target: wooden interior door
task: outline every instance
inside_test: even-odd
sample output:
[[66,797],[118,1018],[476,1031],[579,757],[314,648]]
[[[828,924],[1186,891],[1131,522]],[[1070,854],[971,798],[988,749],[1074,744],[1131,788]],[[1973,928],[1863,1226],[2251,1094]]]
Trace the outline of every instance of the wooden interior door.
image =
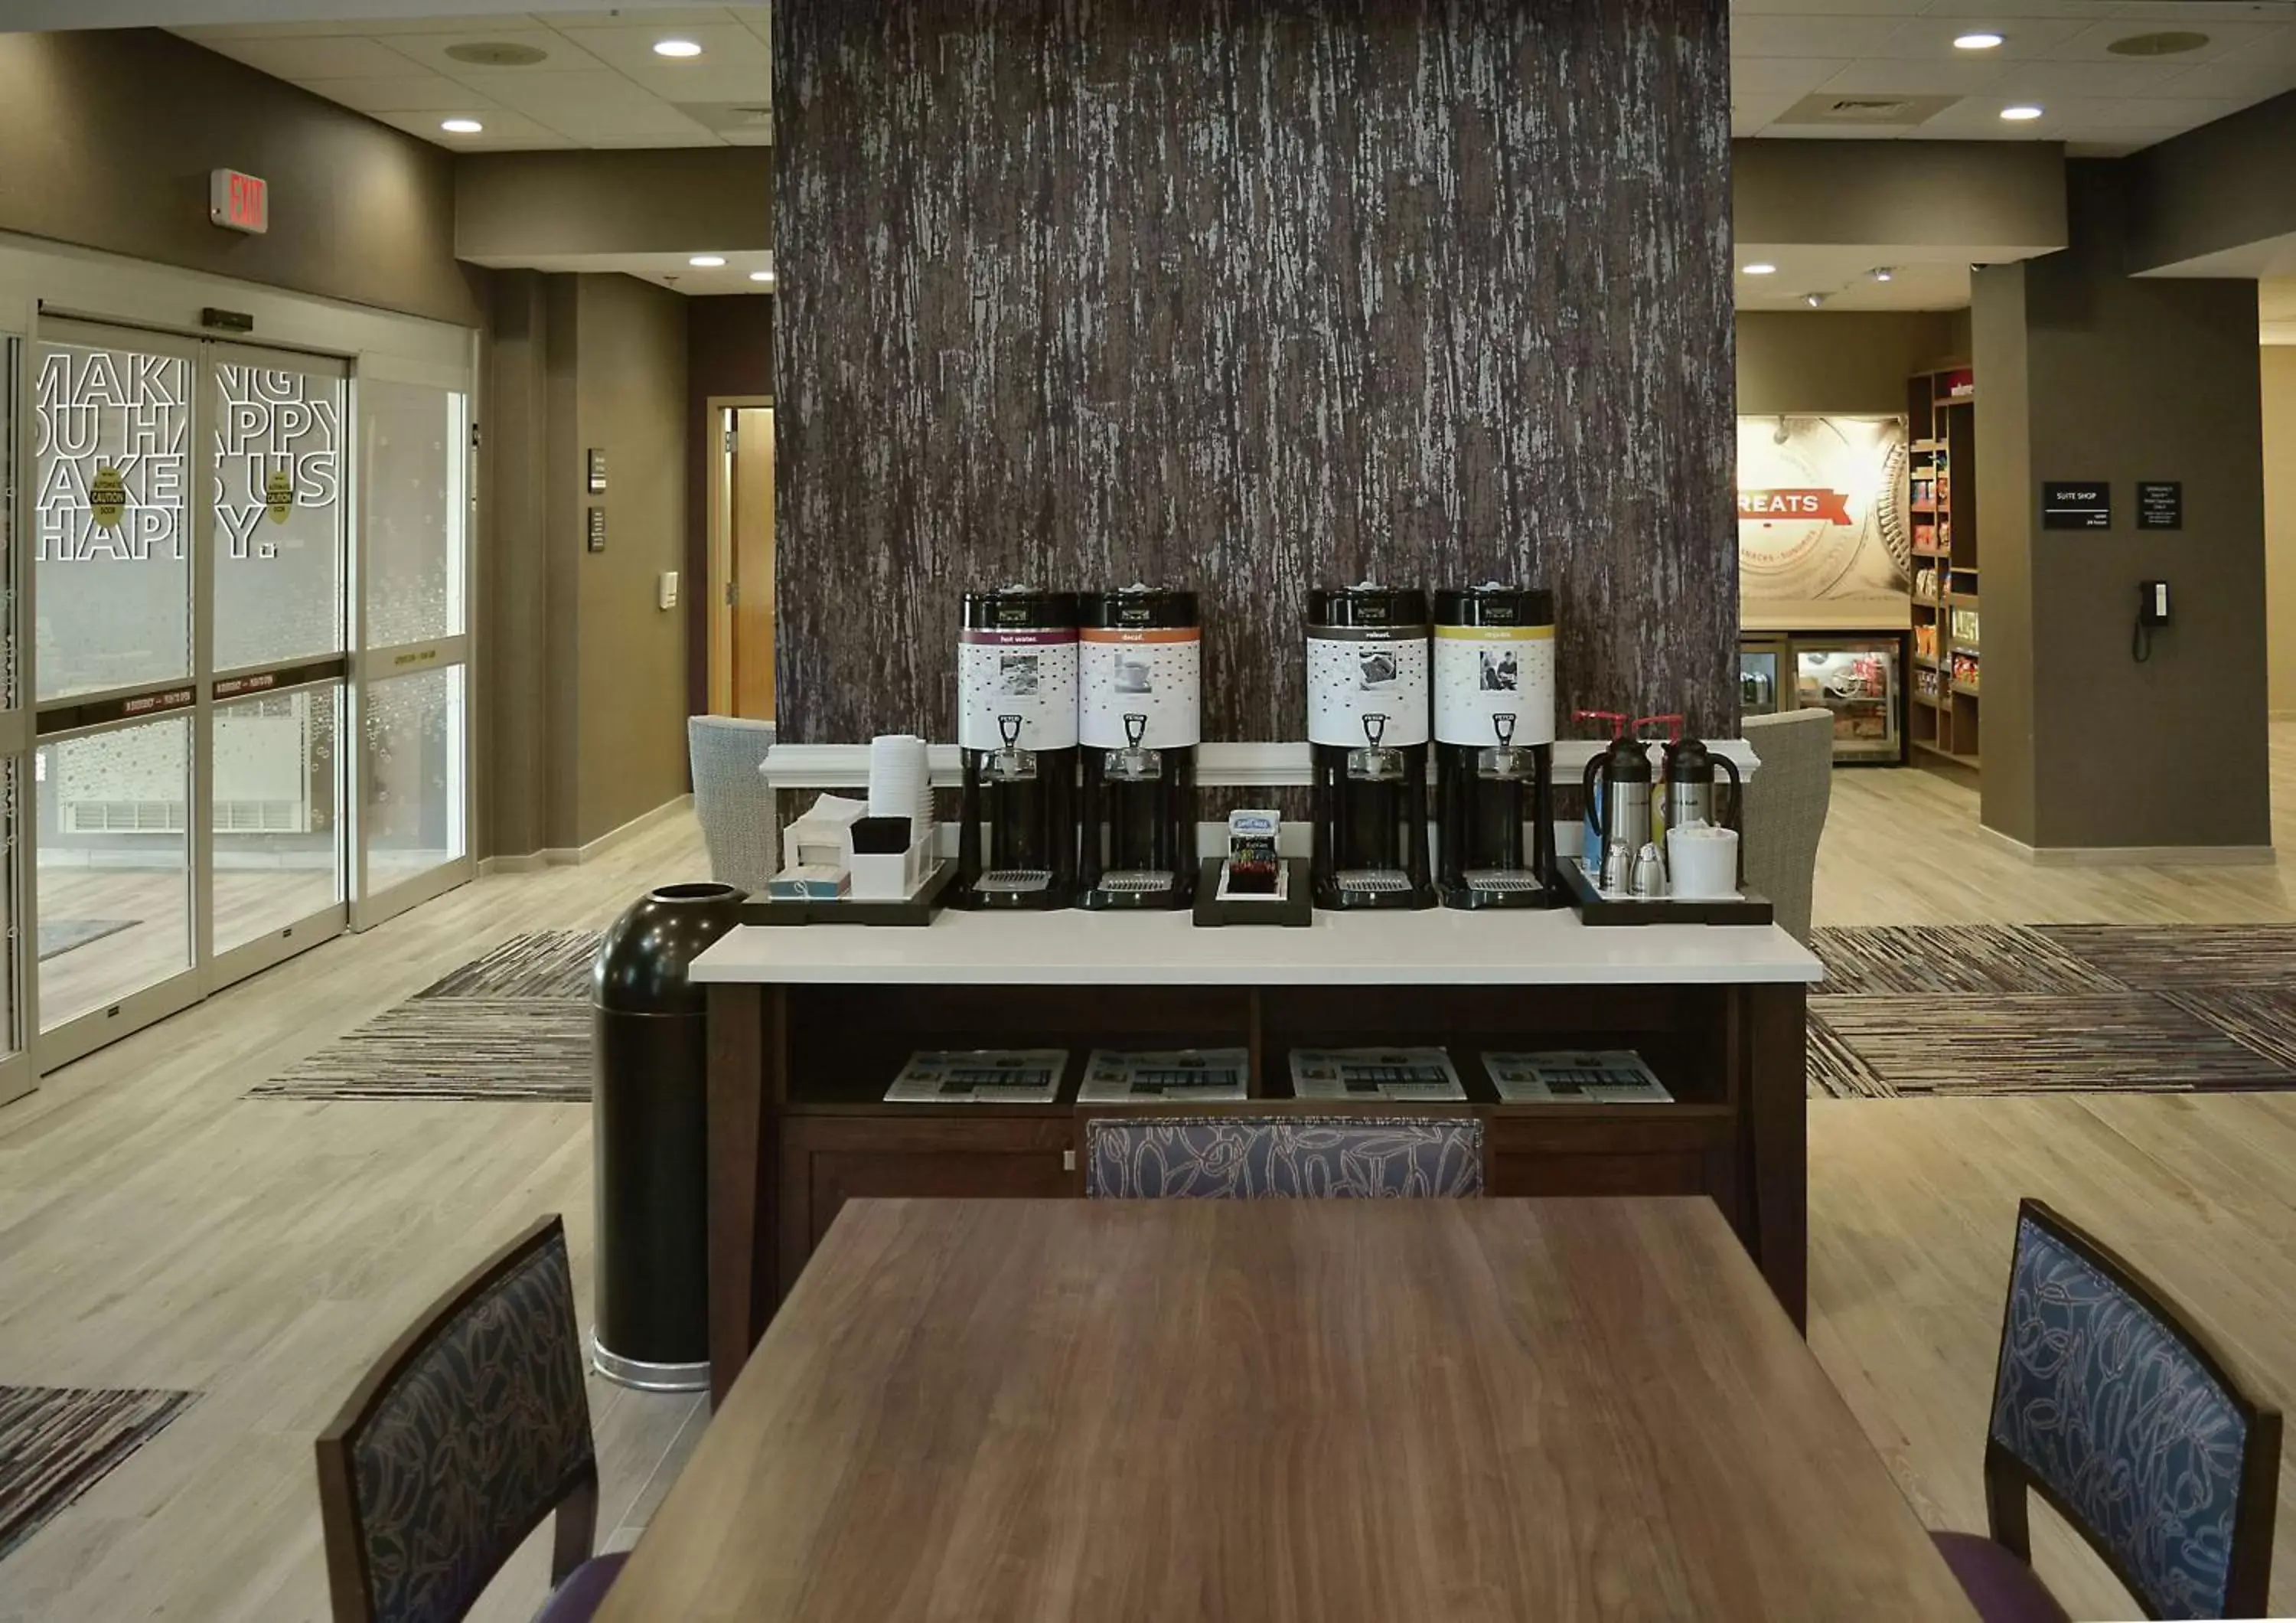
[[769,408],[745,408],[734,411],[732,522],[734,614],[733,629],[734,714],[769,721],[775,715],[774,468],[773,410]]

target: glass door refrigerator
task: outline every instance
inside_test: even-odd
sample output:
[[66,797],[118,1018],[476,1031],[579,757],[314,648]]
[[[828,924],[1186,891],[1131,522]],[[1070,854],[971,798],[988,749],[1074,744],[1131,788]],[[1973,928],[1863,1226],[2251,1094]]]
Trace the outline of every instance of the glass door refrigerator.
[[1824,708],[1833,712],[1835,763],[1902,764],[1906,748],[1901,720],[1904,707],[1901,682],[1903,637],[1896,635],[1835,637],[1811,635],[1792,638],[1792,656],[1798,706]]
[[1783,635],[1742,635],[1738,659],[1742,715],[1769,714],[1789,705],[1792,689],[1789,676],[1789,640]]

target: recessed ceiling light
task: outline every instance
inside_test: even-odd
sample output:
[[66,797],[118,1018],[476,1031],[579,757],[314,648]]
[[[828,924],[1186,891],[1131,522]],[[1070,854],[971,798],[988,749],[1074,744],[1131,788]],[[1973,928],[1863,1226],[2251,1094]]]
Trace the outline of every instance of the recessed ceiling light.
[[2019,104],[2004,108],[1998,116],[2004,120],[2019,122],[2036,120],[2044,116],[2044,109],[2038,105],[2030,104]]
[[775,280],[775,273],[770,270],[758,270],[749,273],[749,280],[759,283],[770,283]]
[[1742,273],[1748,276],[1767,276],[1775,274],[1777,268],[1775,264],[1765,262],[1754,262],[1742,266]]
[[461,135],[472,135],[481,133],[484,127],[480,120],[465,117],[448,118],[441,122],[440,128],[447,133]]
[[1997,48],[2005,43],[2005,37],[1997,33],[1988,31],[1975,31],[1957,36],[1952,42],[1956,49],[1967,51],[1984,51]]
[[1878,283],[1889,283],[1894,280],[1894,271],[1892,268],[1880,267],[1874,269],[1871,273],[1873,280]]
[[652,46],[654,54],[667,58],[687,59],[701,56],[703,48],[696,42],[682,38],[666,38],[655,42]]
[[723,267],[726,262],[723,256],[713,254],[701,254],[691,257],[688,261],[689,265],[695,268],[710,268]]
[[1810,309],[1817,309],[1824,302],[1825,295],[1815,291],[1802,295],[1802,302]]

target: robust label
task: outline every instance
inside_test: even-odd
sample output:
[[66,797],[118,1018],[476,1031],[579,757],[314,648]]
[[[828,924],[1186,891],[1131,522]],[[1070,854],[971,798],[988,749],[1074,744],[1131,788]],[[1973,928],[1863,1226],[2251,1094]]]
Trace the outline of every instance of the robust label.
[[1078,742],[1078,633],[1074,628],[1020,628],[999,630],[973,628],[964,630],[959,665],[959,746],[967,750],[990,751],[1012,745],[1032,752],[1073,748]]
[[1524,746],[1551,743],[1555,738],[1554,627],[1548,626],[1442,626],[1435,627],[1433,652],[1435,685],[1435,737],[1445,744],[1490,746],[1509,743]]
[[1086,627],[1079,633],[1079,737],[1084,746],[1113,751],[1135,746],[1151,749],[1192,748],[1201,742],[1201,630],[1196,628],[1137,628]]
[[1313,627],[1308,633],[1308,732],[1313,744],[1358,748],[1372,744],[1398,747],[1425,744],[1429,738],[1429,646],[1424,625],[1392,627]]

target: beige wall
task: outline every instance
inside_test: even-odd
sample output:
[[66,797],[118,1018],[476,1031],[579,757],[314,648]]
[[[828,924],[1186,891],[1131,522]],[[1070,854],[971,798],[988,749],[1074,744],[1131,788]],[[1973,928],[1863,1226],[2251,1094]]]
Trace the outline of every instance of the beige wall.
[[[484,274],[455,260],[453,158],[448,152],[197,45],[154,29],[0,35],[0,229],[472,326],[480,323]],[[218,228],[208,219],[209,171],[222,166],[257,174],[270,183],[271,231],[256,237]]]
[[774,155],[769,146],[491,152],[462,154],[455,167],[456,252],[480,262],[548,263],[551,256],[694,251],[742,251],[772,248]]
[[2261,350],[2261,373],[2269,643],[2269,705],[2276,717],[2296,720],[2296,346],[2273,345]]
[[1856,415],[1901,413],[1906,409],[1906,385],[1912,373],[1931,366],[1952,352],[1953,322],[1948,312],[1742,312],[1736,318],[1738,413],[1743,415],[1828,413]]
[[[489,501],[482,667],[488,682],[480,738],[481,853],[510,857],[575,851],[685,792],[685,595],[696,586],[681,577],[679,609],[656,607],[659,574],[685,567],[686,300],[630,277],[513,272],[498,276],[488,377],[492,409],[484,447]],[[607,451],[607,549],[586,551],[583,451],[594,445]]]
[[577,467],[586,448],[603,448],[607,458],[607,548],[578,555],[579,677],[578,843],[588,843],[685,791],[685,615],[683,598],[697,584],[681,578],[679,607],[658,607],[658,577],[685,564],[686,301],[680,296],[623,276],[583,276],[578,279]]

